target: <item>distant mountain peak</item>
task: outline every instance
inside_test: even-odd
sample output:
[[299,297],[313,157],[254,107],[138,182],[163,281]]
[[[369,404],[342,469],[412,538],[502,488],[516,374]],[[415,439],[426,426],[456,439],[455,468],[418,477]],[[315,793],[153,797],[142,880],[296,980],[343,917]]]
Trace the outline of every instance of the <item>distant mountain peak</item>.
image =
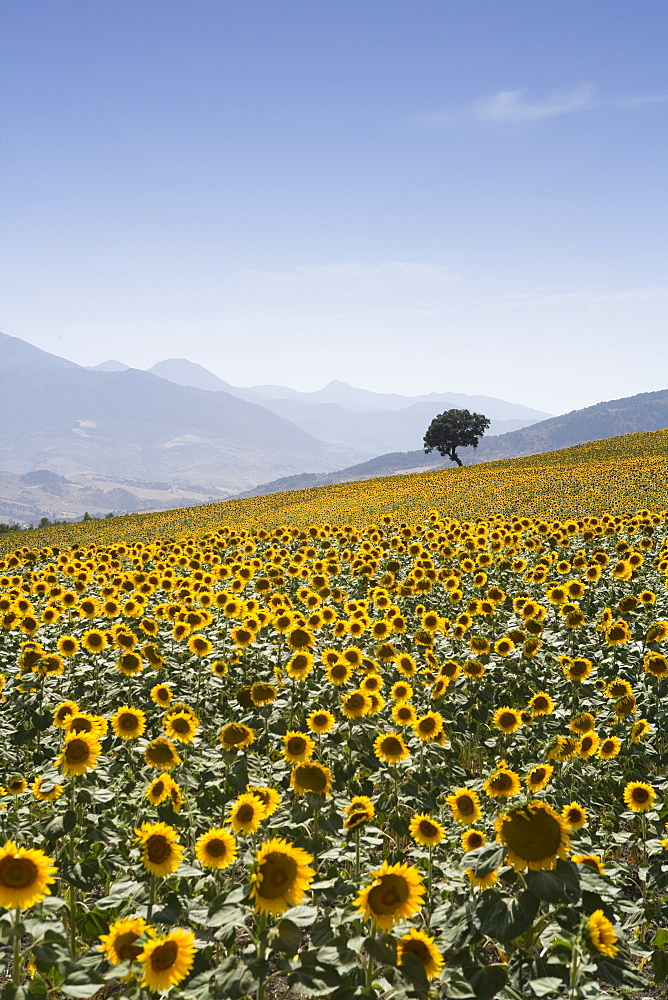
[[104,372],[120,372],[129,370],[130,367],[124,363],[114,359],[110,359],[94,366],[88,366],[89,370]]

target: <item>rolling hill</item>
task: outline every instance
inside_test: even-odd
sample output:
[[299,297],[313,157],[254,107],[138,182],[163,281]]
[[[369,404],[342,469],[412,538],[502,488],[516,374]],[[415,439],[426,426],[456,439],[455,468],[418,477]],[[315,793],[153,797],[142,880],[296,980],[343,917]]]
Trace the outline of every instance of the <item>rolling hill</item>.
[[[539,422],[506,434],[484,437],[477,449],[467,448],[459,450],[462,461],[468,465],[551,452],[598,440],[634,433],[660,430],[668,427],[668,389],[600,403]],[[309,489],[320,486],[426,470],[452,467],[451,463],[434,452],[426,454],[421,450],[386,454],[332,473],[294,476],[272,481],[244,493],[240,497],[260,496],[297,489]]]

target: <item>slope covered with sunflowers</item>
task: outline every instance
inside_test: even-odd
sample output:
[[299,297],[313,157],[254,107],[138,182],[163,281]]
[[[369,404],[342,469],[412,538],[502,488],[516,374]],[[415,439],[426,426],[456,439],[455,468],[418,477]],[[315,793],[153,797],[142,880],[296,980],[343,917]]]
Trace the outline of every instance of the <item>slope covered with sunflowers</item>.
[[665,431],[497,465],[352,484],[299,494],[22,533],[7,538],[0,560],[0,624],[2,631],[0,921],[5,965],[3,997],[103,996],[274,997],[297,994],[316,997],[598,997],[666,979],[668,857],[665,698],[668,693],[668,500]]

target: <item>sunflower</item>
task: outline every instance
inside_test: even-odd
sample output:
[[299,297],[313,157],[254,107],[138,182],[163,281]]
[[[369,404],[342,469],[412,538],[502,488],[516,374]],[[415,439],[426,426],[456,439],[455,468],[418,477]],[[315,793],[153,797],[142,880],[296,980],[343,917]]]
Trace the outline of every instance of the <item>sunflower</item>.
[[605,867],[598,856],[592,855],[575,854],[571,856],[571,861],[579,864],[583,864],[599,874],[605,874]]
[[554,743],[548,751],[547,756],[548,761],[555,760],[562,762],[573,756],[578,746],[578,742],[569,737],[561,736],[556,736]]
[[55,881],[52,875],[57,869],[53,859],[38,849],[20,847],[9,839],[0,850],[0,906],[9,909],[26,909],[41,901],[46,895],[50,895],[49,885]]
[[562,809],[561,814],[561,818],[565,826],[570,830],[576,831],[582,828],[587,822],[587,811],[579,803],[572,801],[569,805],[565,805]]
[[518,730],[522,724],[521,713],[507,706],[498,709],[493,715],[492,722],[507,735],[511,734]]
[[521,782],[518,774],[507,767],[505,761],[502,761],[498,768],[487,778],[483,784],[483,788],[487,795],[497,798],[503,799],[511,797],[519,794],[521,787]]
[[250,696],[254,706],[263,706],[273,703],[276,699],[278,692],[276,686],[268,683],[256,682],[251,687]]
[[549,764],[539,764],[530,769],[525,778],[525,782],[530,791],[534,793],[541,790],[546,787],[553,773],[554,767]]
[[344,695],[341,699],[341,710],[343,715],[349,719],[362,717],[370,713],[372,706],[371,700],[368,695],[361,691],[356,690]]
[[137,653],[132,651],[122,653],[116,665],[119,671],[125,676],[133,676],[139,674],[144,668],[144,662],[141,656]]
[[650,785],[640,782],[629,782],[625,787],[623,795],[623,799],[626,805],[633,811],[637,813],[641,813],[651,810],[656,797],[656,793]]
[[516,870],[530,869],[534,870],[553,869],[558,858],[566,859],[566,853],[570,845],[568,830],[557,812],[545,803],[538,800],[533,800],[529,805],[515,809],[508,813],[503,813],[494,821],[498,839],[508,850],[507,862]]
[[172,778],[165,771],[150,783],[145,792],[144,795],[153,806],[157,806],[161,804],[169,798],[172,790],[176,786]]
[[296,680],[304,680],[312,671],[314,667],[314,659],[313,654],[307,651],[295,652],[285,666],[287,675]]
[[187,646],[188,650],[194,655],[201,658],[209,656],[213,648],[212,642],[204,636],[198,634],[194,634],[188,639]]
[[630,735],[632,742],[638,742],[650,731],[651,726],[647,719],[643,718],[643,719],[638,720],[631,726]]
[[328,681],[335,686],[343,686],[349,681],[353,674],[353,669],[349,664],[342,660],[338,661],[327,666],[325,673]]
[[198,726],[198,721],[191,711],[172,711],[163,717],[163,725],[166,732],[169,737],[183,743],[188,743],[192,742],[196,734]]
[[464,825],[471,825],[481,818],[481,813],[478,798],[476,792],[465,787],[461,787],[448,796],[446,800],[452,811],[454,820]]
[[435,943],[435,939],[423,931],[411,928],[406,934],[401,937],[397,944],[397,965],[401,966],[404,954],[410,954],[416,956],[422,964],[427,979],[436,979],[440,974],[445,961]]
[[371,873],[371,879],[355,900],[354,903],[364,919],[373,921],[374,926],[387,931],[391,930],[394,924],[408,919],[418,912],[423,902],[424,890],[422,876],[416,868],[405,864],[390,865],[385,860],[380,868]]
[[620,739],[616,737],[607,737],[599,744],[597,752],[599,757],[604,760],[612,759],[619,754],[622,745]]
[[315,870],[309,866],[313,860],[312,856],[283,838],[277,837],[265,841],[257,851],[251,881],[250,897],[254,900],[255,911],[265,914],[279,915],[301,902],[315,876]]
[[174,744],[168,739],[164,737],[158,737],[149,743],[144,752],[144,759],[148,765],[158,770],[163,769],[169,770],[181,764],[181,760]]
[[616,678],[607,685],[605,690],[606,696],[611,699],[614,700],[633,695],[633,690],[631,684],[627,681],[621,678]]
[[46,779],[40,775],[34,781],[31,787],[35,798],[41,801],[53,801],[60,797],[63,792],[63,786],[55,783],[52,779]]
[[135,828],[136,840],[142,847],[142,861],[147,871],[152,874],[164,877],[175,871],[179,866],[184,848],[177,843],[179,834],[177,830],[163,822],[143,823],[140,828]]
[[23,778],[16,776],[9,780],[6,787],[8,794],[17,795],[24,793],[27,789],[29,783]]
[[308,728],[313,732],[319,735],[329,732],[335,724],[335,717],[329,711],[323,710],[317,710],[310,713],[307,719]]
[[227,867],[235,861],[237,854],[236,840],[233,835],[223,828],[213,828],[199,837],[195,845],[195,851],[197,859],[204,867],[215,869],[222,869]]
[[227,675],[229,669],[229,665],[225,660],[217,659],[211,663],[210,667],[212,674],[219,677],[223,677]]
[[482,889],[490,888],[496,884],[498,880],[498,869],[495,869],[485,875],[480,876],[476,875],[474,868],[467,868],[464,873],[473,887],[484,888]]
[[64,774],[71,775],[84,774],[87,770],[95,767],[98,758],[101,753],[101,745],[94,736],[85,734],[67,733],[65,737],[65,744],[60,756],[56,759],[55,764],[60,767]]
[[583,735],[577,745],[576,751],[576,755],[581,758],[585,759],[593,755],[596,751],[600,743],[600,737],[593,729]]
[[480,680],[483,676],[485,672],[485,667],[483,663],[477,660],[467,660],[463,667],[463,672],[466,677],[473,680]]
[[309,792],[313,794],[327,796],[331,795],[332,777],[330,769],[316,762],[307,761],[299,764],[293,768],[290,783],[296,794],[300,795]]
[[569,724],[569,729],[582,735],[592,730],[595,723],[595,718],[590,712],[584,712],[571,720]]
[[315,748],[315,743],[313,739],[306,734],[295,731],[290,731],[282,737],[284,747],[282,753],[284,759],[291,763],[299,763],[308,760],[312,755]]
[[106,633],[95,628],[84,633],[81,642],[82,646],[90,653],[97,653],[102,651],[107,647],[108,643]]
[[247,835],[252,835],[257,831],[261,822],[265,818],[266,812],[264,804],[260,797],[252,793],[247,792],[239,795],[232,804],[228,821],[235,833],[243,833]]
[[254,731],[249,727],[239,723],[228,723],[220,729],[220,742],[225,750],[234,751],[250,746],[256,739]]
[[180,982],[188,975],[193,966],[196,949],[195,942],[195,934],[191,930],[175,929],[162,937],[149,941],[137,957],[142,966],[142,974],[141,985],[154,992],[164,992]]
[[263,804],[265,808],[264,818],[271,816],[278,809],[281,799],[281,794],[277,789],[267,786],[247,786],[247,792],[254,794]]
[[554,710],[554,703],[550,695],[544,692],[539,692],[532,697],[529,702],[529,706],[534,716],[551,714]]
[[57,650],[60,655],[67,657],[74,656],[78,651],[80,647],[79,641],[75,637],[66,635],[59,638],[56,645]]
[[407,654],[399,654],[395,659],[395,665],[397,669],[405,678],[413,678],[417,672],[417,666],[413,657],[406,653]]
[[78,713],[79,709],[77,703],[73,701],[66,701],[59,704],[55,709],[53,713],[53,725],[58,728],[67,728],[68,722],[71,716]]
[[393,721],[400,726],[413,726],[417,718],[417,714],[413,706],[408,702],[398,702],[392,707],[391,714]]
[[612,624],[605,633],[606,644],[614,646],[621,645],[627,643],[631,637],[631,633],[626,622],[620,619]]
[[612,924],[604,914],[602,909],[598,909],[589,916],[587,924],[587,935],[591,946],[593,950],[614,958],[619,950],[619,946],[615,943],[618,939]]
[[410,752],[401,735],[395,732],[384,734],[379,734],[374,741],[374,752],[377,758],[388,763],[393,764],[410,757]]
[[344,822],[344,827],[349,830],[354,830],[367,823],[372,821],[375,815],[375,808],[371,800],[365,796],[356,796],[352,798],[350,805],[345,807],[346,819]]
[[123,706],[118,708],[111,720],[111,724],[115,734],[125,740],[138,738],[142,735],[146,727],[146,714],[141,710],[127,706]]
[[79,711],[68,718],[65,728],[67,733],[74,733],[78,735],[90,735],[96,739],[100,740],[105,736],[108,728],[108,721],[102,717],[92,714]]
[[469,852],[477,849],[485,845],[487,841],[487,838],[484,832],[473,829],[464,832],[461,836],[461,841],[463,852]]
[[658,653],[652,652],[646,652],[643,663],[645,671],[653,676],[658,680],[664,679],[668,677],[668,659],[664,656]]
[[560,657],[563,671],[566,676],[574,682],[579,683],[587,679],[590,675],[593,669],[593,664],[589,659],[582,657],[572,659],[569,657]]
[[160,683],[151,688],[150,695],[152,701],[160,707],[168,707],[173,697],[172,691],[169,685],[165,683]]
[[120,918],[110,925],[108,933],[99,937],[100,943],[99,950],[103,951],[108,962],[113,965],[119,964],[127,961],[131,963],[135,961],[142,950],[142,946],[135,944],[142,935],[153,936],[154,932],[152,927],[141,917]]
[[409,826],[409,830],[410,834],[417,843],[422,846],[434,846],[441,842],[445,835],[445,831],[438,821],[431,819],[428,814],[415,814],[410,821]]
[[439,736],[443,730],[443,719],[440,713],[436,712],[428,712],[416,720],[412,727],[414,732],[421,741],[425,742],[429,742]]

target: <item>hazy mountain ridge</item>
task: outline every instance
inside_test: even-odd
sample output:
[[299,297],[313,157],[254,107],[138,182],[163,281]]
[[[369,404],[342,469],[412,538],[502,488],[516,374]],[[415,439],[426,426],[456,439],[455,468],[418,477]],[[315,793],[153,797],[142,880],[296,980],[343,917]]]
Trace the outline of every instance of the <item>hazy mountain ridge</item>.
[[244,399],[260,403],[267,409],[333,446],[357,449],[366,459],[381,453],[412,448],[419,444],[432,419],[445,408],[462,407],[487,415],[492,420],[488,435],[501,434],[551,416],[525,406],[492,397],[451,393],[432,393],[415,397],[373,392],[355,387],[336,379],[315,392],[302,392],[277,385],[242,388],[231,385],[201,366],[185,359],[170,359],[156,364],[148,371],[170,381],[213,391],[225,391]]
[[[621,436],[631,433],[660,430],[668,427],[668,389],[603,402],[531,425],[503,435],[483,438],[477,449],[465,448],[458,451],[464,464],[476,464],[555,451],[598,440]],[[296,489],[307,489],[361,479],[377,478],[432,468],[454,468],[452,463],[435,452],[428,454],[421,450],[379,455],[368,461],[351,466],[334,473],[295,476],[269,482],[237,496],[243,498]]]
[[177,485],[196,485],[232,491],[253,486],[269,472],[285,476],[315,465],[328,471],[361,454],[359,450],[331,447],[259,405],[224,393],[184,387],[136,369],[107,372],[91,371],[8,336],[0,335],[2,366],[2,422],[0,426],[0,464],[4,471],[21,474],[37,467],[68,475],[86,473],[143,480],[165,480]]

